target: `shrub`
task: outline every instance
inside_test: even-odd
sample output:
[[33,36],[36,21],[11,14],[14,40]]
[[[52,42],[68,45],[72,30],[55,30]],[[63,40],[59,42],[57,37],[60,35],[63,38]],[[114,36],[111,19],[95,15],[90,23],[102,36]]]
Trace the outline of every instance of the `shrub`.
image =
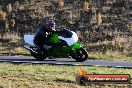
[[89,9],[89,3],[86,1],[84,1],[83,5],[83,9],[84,11],[88,11]]
[[11,20],[10,21],[10,27],[14,27],[15,25],[15,20],[13,19]]
[[16,12],[18,10],[19,6],[19,2],[17,1],[15,2],[15,6]]
[[63,7],[64,5],[64,0],[59,0],[59,7]]
[[5,20],[4,24],[5,22],[5,29],[8,29],[9,27],[9,21],[7,20]]
[[96,7],[93,5],[92,4],[90,8],[92,12],[92,13],[96,13]]
[[0,10],[0,21],[4,21],[6,16],[6,13],[4,11]]
[[13,9],[11,4],[8,4],[6,7],[7,12],[10,13],[11,13]]
[[97,22],[98,26],[102,24],[102,17],[100,13],[98,13],[97,16]]

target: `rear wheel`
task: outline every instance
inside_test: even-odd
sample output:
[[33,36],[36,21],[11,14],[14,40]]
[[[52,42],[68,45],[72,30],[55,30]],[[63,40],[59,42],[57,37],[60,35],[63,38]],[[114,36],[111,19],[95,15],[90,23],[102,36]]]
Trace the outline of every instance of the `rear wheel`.
[[74,59],[79,62],[82,62],[88,59],[88,55],[87,51],[82,48],[78,49],[76,49],[76,50],[71,52],[70,56]]
[[35,60],[41,61],[47,58],[47,56],[43,54],[38,54],[31,51],[32,52],[30,52],[33,57],[37,59]]

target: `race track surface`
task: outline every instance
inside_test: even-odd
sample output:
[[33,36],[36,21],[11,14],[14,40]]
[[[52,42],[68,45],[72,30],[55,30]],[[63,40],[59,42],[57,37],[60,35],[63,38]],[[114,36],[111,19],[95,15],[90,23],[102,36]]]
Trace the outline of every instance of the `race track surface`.
[[101,66],[112,67],[127,68],[132,68],[132,62],[120,61],[116,62],[118,61],[112,61],[98,60],[89,60],[82,62],[77,62],[73,59],[67,58],[60,58],[50,59],[46,59],[43,61],[37,61],[32,57],[17,56],[0,56],[0,62],[4,62],[19,63],[25,63],[40,64],[45,64],[60,65],[74,65],[89,66]]

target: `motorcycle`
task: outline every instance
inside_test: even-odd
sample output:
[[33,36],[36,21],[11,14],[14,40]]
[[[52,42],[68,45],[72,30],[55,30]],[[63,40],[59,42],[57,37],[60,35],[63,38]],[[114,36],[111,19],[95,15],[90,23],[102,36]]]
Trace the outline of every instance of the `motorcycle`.
[[[56,31],[54,34],[54,32],[49,35],[45,41],[48,43],[45,43],[50,45],[45,45],[44,44],[43,49],[41,52],[38,48],[33,42],[34,36],[36,35],[24,35],[24,40],[25,44],[24,46],[28,51],[29,49],[29,51],[34,58],[36,58],[36,60],[43,60],[49,57],[59,58],[70,57],[74,59],[78,62],[82,62],[88,59],[88,54],[86,50],[78,43],[78,37],[76,33],[67,29],[63,29],[60,31]],[[54,44],[57,46],[53,47],[49,44]],[[47,51],[51,50],[51,52],[50,53]]]

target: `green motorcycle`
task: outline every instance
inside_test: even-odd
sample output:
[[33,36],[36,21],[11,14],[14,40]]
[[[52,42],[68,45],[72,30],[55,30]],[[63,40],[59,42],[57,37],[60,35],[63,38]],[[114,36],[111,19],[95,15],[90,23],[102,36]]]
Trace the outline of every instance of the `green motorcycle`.
[[[36,47],[38,46],[35,46],[33,42],[34,36],[35,35],[24,35],[25,46],[24,47],[30,51],[31,55],[35,58],[37,59],[35,60],[43,60],[49,57],[59,58],[70,57],[74,59],[79,62],[82,62],[88,59],[88,54],[86,50],[78,43],[78,37],[76,33],[67,29],[63,29],[63,30],[55,32],[48,36],[48,37],[45,41],[50,45],[44,45],[43,47],[43,51],[41,51]],[[53,44],[56,46],[52,47],[52,45]],[[49,52],[50,49],[50,54]]]

